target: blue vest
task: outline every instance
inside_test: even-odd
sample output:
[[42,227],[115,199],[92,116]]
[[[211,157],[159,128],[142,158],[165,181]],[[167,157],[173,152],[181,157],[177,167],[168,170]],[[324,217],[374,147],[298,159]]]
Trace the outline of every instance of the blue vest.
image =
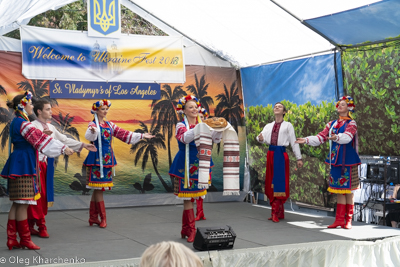
[[[169,171],[169,174],[177,177],[184,178],[185,162],[185,152],[186,144],[182,143],[183,142],[178,141],[178,144],[179,150],[174,159]],[[198,179],[198,170],[197,172],[199,162],[198,153],[198,151],[194,141],[193,141],[189,143],[189,178],[194,179]],[[210,166],[210,173],[211,171],[211,167],[215,166],[214,165],[211,157]]]
[[11,123],[10,128],[10,135],[11,141],[13,145],[13,151],[7,161],[1,173],[1,176],[7,178],[16,178],[22,176],[36,176],[36,163],[37,159],[36,155],[36,151],[32,145],[27,141],[24,138],[21,134],[21,124],[26,121],[19,117],[15,117]]
[[[108,127],[103,127],[100,125],[101,136],[102,148],[103,163],[103,167],[107,168],[111,168],[117,164],[111,145],[113,135],[113,131],[111,125],[107,122]],[[88,166],[100,166],[99,151],[99,143],[97,138],[94,142],[95,147],[96,145],[97,151],[95,152],[89,151],[88,155],[83,164],[83,165]]]
[[[330,163],[334,166],[350,166],[362,164],[361,163],[360,159],[356,151],[353,146],[355,141],[353,136],[353,140],[347,144],[339,144],[336,142],[332,141],[332,150],[330,155],[326,158],[325,163],[330,164]],[[346,128],[350,121],[348,120],[339,128],[333,128],[332,130],[334,134],[345,133]],[[333,125],[336,121],[335,119],[331,125]]]

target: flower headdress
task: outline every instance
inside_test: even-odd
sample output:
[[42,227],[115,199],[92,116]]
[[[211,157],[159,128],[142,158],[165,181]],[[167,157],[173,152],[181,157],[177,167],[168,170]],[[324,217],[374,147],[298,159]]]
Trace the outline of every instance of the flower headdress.
[[32,97],[32,93],[30,91],[26,91],[25,93],[25,97],[20,100],[20,102],[16,108],[18,110],[23,111],[26,105],[30,102],[31,102]]
[[202,113],[205,119],[207,119],[209,115],[206,109],[205,108],[201,108],[199,111],[199,113]]
[[344,100],[347,104],[347,110],[348,108],[350,118],[352,118],[352,114],[355,112],[355,108],[354,99],[350,96],[344,96],[339,99],[339,100],[336,104],[336,108],[338,108],[340,102]]
[[105,99],[98,101],[93,104],[92,107],[91,113],[93,113],[93,114],[97,112],[99,108],[100,108],[105,105],[109,107],[111,106],[111,102],[109,100]]
[[195,101],[196,104],[198,108],[202,106],[201,105],[196,97],[192,95],[188,95],[186,96],[181,98],[178,102],[176,110],[178,114],[184,114],[184,112],[183,111],[187,102],[187,101],[191,100]]

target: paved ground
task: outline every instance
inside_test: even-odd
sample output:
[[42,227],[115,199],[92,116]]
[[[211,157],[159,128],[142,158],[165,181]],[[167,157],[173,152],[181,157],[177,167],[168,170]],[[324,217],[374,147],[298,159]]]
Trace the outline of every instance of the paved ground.
[[[57,258],[70,258],[78,260],[83,259],[88,262],[140,257],[146,248],[152,244],[166,240],[170,240],[180,242],[193,249],[192,245],[180,238],[181,221],[183,205],[171,205],[169,206],[159,206],[107,209],[107,218],[108,226],[105,230],[95,226],[90,227],[87,222],[88,218],[88,210],[50,211],[47,217],[47,222],[50,238],[44,239],[34,236],[33,241],[42,248],[37,251],[22,250],[20,249],[9,251],[6,245],[6,233],[7,213],[0,214],[0,258],[6,261],[2,266],[22,266],[44,264],[46,260]],[[195,223],[200,227],[208,226],[212,227],[230,225],[238,236],[233,249],[254,248],[264,246],[280,245],[332,240],[364,240],[389,236],[400,235],[400,229],[398,229],[355,222],[353,230],[335,229],[326,229],[326,225],[333,223],[334,217],[322,217],[290,212],[286,212],[286,219],[277,224],[267,220],[270,214],[270,209],[242,202],[225,202],[223,203],[203,203],[207,220]]]

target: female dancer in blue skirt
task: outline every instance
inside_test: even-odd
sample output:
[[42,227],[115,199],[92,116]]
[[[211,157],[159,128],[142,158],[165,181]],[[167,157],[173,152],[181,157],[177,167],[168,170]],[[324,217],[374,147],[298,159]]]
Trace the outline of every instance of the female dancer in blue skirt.
[[[94,114],[94,120],[89,123],[85,136],[86,139],[94,143],[98,151],[94,152],[90,151],[83,164],[87,167],[87,179],[86,188],[94,189],[90,204],[90,211],[89,224],[91,225],[96,224],[103,228],[107,227],[106,216],[106,212],[104,203],[103,192],[106,188],[110,190],[114,185],[112,168],[117,165],[112,146],[112,138],[115,137],[128,144],[134,144],[145,138],[153,138],[154,136],[148,133],[142,134],[125,130],[119,127],[115,124],[105,119],[111,104],[109,100],[104,99],[96,102],[92,105],[92,114]],[[100,214],[101,221],[97,218]]]
[[[174,177],[174,194],[179,198],[184,200],[184,208],[182,218],[182,224],[181,237],[183,238],[188,237],[187,242],[193,242],[196,233],[195,222],[192,199],[197,199],[201,198],[207,194],[207,189],[198,183],[198,171],[199,163],[198,152],[194,140],[194,129],[199,120],[198,120],[200,105],[197,98],[191,95],[187,95],[179,100],[177,107],[177,112],[183,115],[184,120],[176,125],[176,137],[178,141],[179,150],[175,157],[168,174]],[[222,133],[212,131],[212,139],[215,143],[219,143],[221,139]],[[185,178],[185,166],[188,161],[189,167],[186,179]],[[211,160],[210,169],[210,176],[211,174],[211,169],[214,165]],[[186,146],[188,146],[189,155],[186,155]],[[207,153],[211,154],[211,149]],[[212,145],[210,139],[210,147]]]
[[[15,110],[15,117],[12,121],[9,129],[10,137],[9,151],[11,152],[11,142],[13,146],[13,150],[8,159],[1,173],[2,177],[8,179],[8,186],[9,198],[13,203],[8,215],[7,232],[7,245],[10,251],[14,248],[26,248],[39,251],[40,247],[32,242],[27,216],[28,206],[37,204],[37,200],[41,197],[39,188],[40,182],[40,177],[38,172],[39,164],[38,151],[49,157],[56,157],[62,154],[73,155],[73,150],[34,127],[29,121],[28,116],[33,114],[32,95],[28,90],[24,95],[18,95],[9,103],[7,103],[8,107]],[[20,243],[17,239],[17,231],[20,238]]]
[[331,169],[330,174],[328,191],[337,194],[337,201],[336,218],[334,223],[327,227],[332,228],[341,227],[347,229],[352,229],[352,219],[354,211],[354,201],[352,191],[359,188],[359,184],[358,167],[361,163],[360,159],[358,155],[357,124],[352,118],[352,114],[355,110],[355,106],[353,98],[349,96],[344,96],[337,102],[336,107],[339,114],[339,119],[330,122],[326,125],[324,130],[317,135],[304,138],[299,138],[296,142],[300,144],[307,144],[313,146],[318,146],[328,141],[332,141],[331,150],[324,163],[330,164]]

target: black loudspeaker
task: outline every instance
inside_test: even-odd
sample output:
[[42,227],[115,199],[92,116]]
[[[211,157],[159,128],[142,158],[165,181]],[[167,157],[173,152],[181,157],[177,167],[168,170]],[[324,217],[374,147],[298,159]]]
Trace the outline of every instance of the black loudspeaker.
[[367,168],[367,178],[369,179],[378,180],[382,180],[383,182],[384,176],[384,164],[376,163],[368,163]]
[[[377,183],[378,181],[383,182],[384,180],[384,171],[385,165],[381,163],[368,163],[367,168],[367,178],[370,179],[375,180]],[[392,183],[395,184],[400,184],[400,163],[397,159],[396,161],[390,161],[390,163],[387,167],[386,180],[388,184]]]
[[400,184],[400,175],[399,170],[400,166],[399,161],[391,161],[391,163],[389,167],[388,165],[387,172],[387,182],[390,183],[396,184]]
[[193,245],[194,248],[201,251],[210,250],[214,250],[231,249],[233,248],[236,236],[235,232],[233,231],[231,227],[227,225],[226,227],[213,228],[211,227],[197,227],[197,231]]

